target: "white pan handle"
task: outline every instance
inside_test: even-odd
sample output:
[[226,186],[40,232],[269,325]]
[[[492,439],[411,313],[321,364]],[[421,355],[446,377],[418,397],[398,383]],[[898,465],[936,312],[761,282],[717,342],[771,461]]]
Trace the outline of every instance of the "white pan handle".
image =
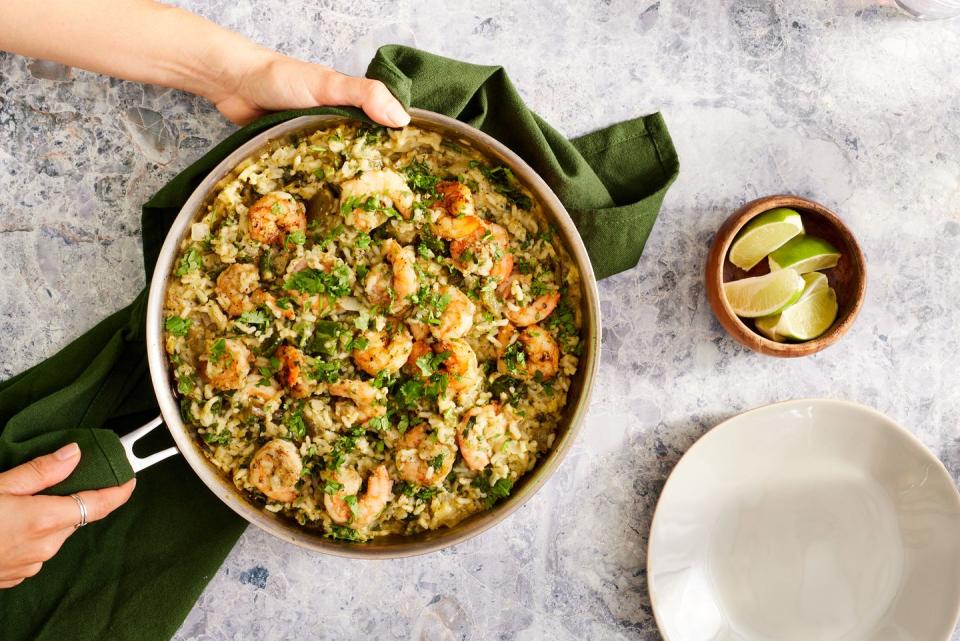
[[132,431],[120,439],[122,445],[134,472],[137,472],[178,453],[177,447],[172,447],[160,451],[143,458],[137,457],[134,453],[133,449],[135,444],[139,439],[152,431],[163,423],[162,416],[158,416],[146,424]]

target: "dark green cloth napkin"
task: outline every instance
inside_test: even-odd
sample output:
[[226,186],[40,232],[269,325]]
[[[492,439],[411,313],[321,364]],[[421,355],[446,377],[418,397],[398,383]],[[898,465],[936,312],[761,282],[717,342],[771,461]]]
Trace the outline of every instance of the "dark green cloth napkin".
[[[106,519],[77,531],[37,576],[10,590],[0,591],[0,640],[101,641],[170,639],[246,525],[203,486],[179,456],[141,472],[133,499]],[[662,118],[657,114],[626,122],[568,141],[526,107],[502,68],[471,65],[403,47],[387,45],[378,52],[367,75],[385,82],[404,103],[455,117],[485,131],[516,151],[547,181],[570,211],[585,241],[598,278],[635,266],[667,189],[678,173],[678,161]],[[144,336],[146,291],[129,306],[112,315],[52,358],[0,384],[0,471],[75,440],[82,447],[82,463],[71,477],[50,491],[57,494],[121,484],[133,475],[117,437],[157,414],[146,363]],[[318,108],[271,114],[234,133],[165,186],[142,209],[144,263],[148,281],[168,228],[190,194],[210,170],[240,144],[277,123],[300,115],[334,113],[366,119],[355,109]],[[156,448],[172,443],[165,431],[154,438]]]

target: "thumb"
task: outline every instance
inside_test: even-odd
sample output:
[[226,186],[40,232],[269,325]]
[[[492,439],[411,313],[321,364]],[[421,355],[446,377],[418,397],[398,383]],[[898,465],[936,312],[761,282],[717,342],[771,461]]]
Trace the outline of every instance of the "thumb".
[[312,89],[313,97],[321,104],[348,104],[362,108],[365,113],[378,123],[391,127],[401,127],[410,123],[410,117],[401,104],[381,81],[350,76],[334,71],[325,70],[323,76],[317,78],[317,83]]
[[7,471],[0,473],[0,494],[27,495],[33,495],[66,479],[76,467],[80,459],[80,449],[77,443],[71,443],[51,453],[31,460]]

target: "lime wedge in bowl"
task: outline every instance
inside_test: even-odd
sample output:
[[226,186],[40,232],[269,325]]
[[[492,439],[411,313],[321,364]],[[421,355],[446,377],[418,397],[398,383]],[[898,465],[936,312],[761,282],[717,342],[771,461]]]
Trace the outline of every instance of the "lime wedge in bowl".
[[810,340],[821,335],[833,324],[838,312],[838,305],[835,291],[831,288],[826,288],[815,292],[801,301],[791,306],[782,313],[775,329],[776,333],[791,340],[800,341]]
[[[824,274],[817,272],[810,272],[802,275],[805,285],[803,291],[798,299],[793,305],[798,304],[813,294],[819,291],[828,289],[828,279]],[[781,319],[781,314],[773,314],[775,315],[766,316],[755,319],[754,324],[757,330],[762,334],[771,340],[779,342],[784,342],[786,337],[777,332],[777,327]]]
[[792,268],[801,274],[834,267],[838,264],[841,254],[833,245],[826,241],[812,236],[800,235],[791,239],[769,255],[768,259],[770,270],[775,271],[786,268]]
[[749,221],[734,241],[729,254],[729,261],[747,272],[774,251],[796,236],[802,234],[804,230],[800,214],[792,209],[778,208],[763,213]]
[[748,278],[723,283],[723,292],[728,302],[738,316],[748,318],[756,318],[779,313],[798,300],[806,286],[806,281],[793,269],[784,269],[761,276]]

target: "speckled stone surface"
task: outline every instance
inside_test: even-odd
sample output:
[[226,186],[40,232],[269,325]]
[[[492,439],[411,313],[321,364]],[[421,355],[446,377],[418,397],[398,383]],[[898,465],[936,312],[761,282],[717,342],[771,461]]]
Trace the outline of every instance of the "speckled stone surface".
[[[358,64],[351,52],[358,39],[370,45],[387,34],[414,34],[418,47],[481,63],[503,63],[532,107],[571,136],[651,110],[663,110],[680,152],[682,168],[637,269],[602,282],[603,357],[591,411],[575,447],[555,477],[518,513],[477,539],[428,557],[385,562],[347,561],[311,554],[249,529],[183,625],[176,639],[331,639],[502,640],[659,639],[646,592],[645,545],[655,500],[672,465],[705,430],[744,409],[784,399],[820,396],[848,399],[875,407],[909,428],[944,461],[955,480],[960,474],[960,388],[957,383],[960,215],[960,23],[914,23],[889,8],[839,0],[604,0],[558,1],[295,0],[279,3],[216,0],[179,3],[288,54],[349,68]],[[151,193],[232,129],[207,103],[179,92],[113,80],[40,62],[0,54],[0,306],[4,339],[0,344],[0,377],[5,378],[43,359],[135,295],[144,286],[138,232],[139,206]],[[714,229],[742,201],[780,191],[813,197],[838,211],[857,233],[868,258],[870,277],[866,306],[850,334],[838,345],[814,357],[787,362],[747,353],[724,334],[709,312],[702,285],[702,266]]]

